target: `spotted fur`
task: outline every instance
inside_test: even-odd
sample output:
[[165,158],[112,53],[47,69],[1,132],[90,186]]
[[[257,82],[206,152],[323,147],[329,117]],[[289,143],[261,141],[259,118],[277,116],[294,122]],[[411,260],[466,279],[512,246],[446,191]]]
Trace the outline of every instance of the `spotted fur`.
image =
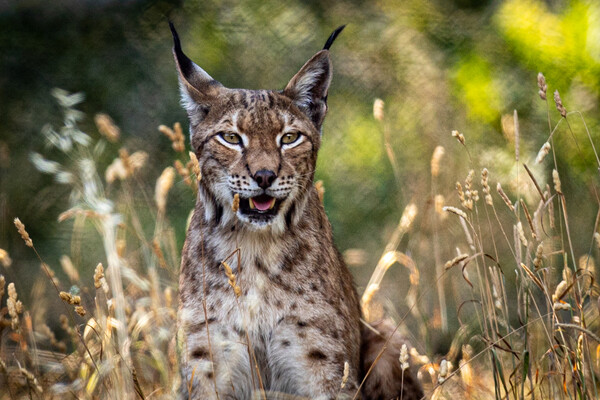
[[[326,100],[332,72],[328,49],[321,50],[309,60],[282,91],[233,89],[225,88],[183,54],[174,28],[174,54],[179,73],[182,101],[190,120],[191,145],[200,163],[202,175],[196,205],[184,245],[180,279],[179,335],[182,371],[182,399],[223,399],[248,399],[262,388],[272,396],[278,392],[313,399],[351,399],[359,388],[361,371],[361,310],[352,278],[333,242],[331,227],[313,184],[314,171],[321,140],[321,126],[327,109]],[[223,261],[231,267],[241,294],[237,297],[225,272]],[[349,363],[350,371],[345,387],[341,388],[345,362]],[[271,210],[259,211],[250,204],[274,204]],[[232,204],[237,194],[241,207],[233,211]],[[395,391],[389,398],[401,395]]]

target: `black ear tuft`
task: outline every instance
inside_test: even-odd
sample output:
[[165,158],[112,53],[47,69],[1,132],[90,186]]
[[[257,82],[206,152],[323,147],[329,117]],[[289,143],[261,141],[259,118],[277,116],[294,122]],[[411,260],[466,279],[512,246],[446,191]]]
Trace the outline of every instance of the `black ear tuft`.
[[329,50],[329,49],[337,37],[342,31],[345,27],[347,25],[343,25],[334,30],[334,31],[330,36],[327,41],[323,48],[323,50]]
[[216,81],[206,72],[183,53],[179,36],[172,22],[168,21],[174,42],[173,53],[179,76],[180,88],[182,104],[187,111],[192,126],[197,125],[201,119],[205,116],[206,110],[210,108],[210,105],[223,89],[222,85]]
[[176,30],[173,23],[169,20],[169,26],[173,37],[174,45],[173,50],[179,66],[184,76],[190,76],[193,70],[193,63],[182,51],[180,39]]
[[181,49],[180,42],[180,40],[177,32],[172,21],[168,21],[169,25],[173,38],[175,47]]

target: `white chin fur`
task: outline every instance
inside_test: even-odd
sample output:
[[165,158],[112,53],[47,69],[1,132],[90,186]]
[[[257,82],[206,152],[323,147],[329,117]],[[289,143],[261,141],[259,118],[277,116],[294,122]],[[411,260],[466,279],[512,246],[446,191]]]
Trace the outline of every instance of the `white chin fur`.
[[238,219],[244,226],[250,230],[255,231],[266,231],[270,229],[274,233],[282,233],[285,229],[285,225],[284,218],[282,214],[282,210],[279,210],[279,213],[272,218],[268,220],[256,220],[252,219],[238,211],[236,215]]

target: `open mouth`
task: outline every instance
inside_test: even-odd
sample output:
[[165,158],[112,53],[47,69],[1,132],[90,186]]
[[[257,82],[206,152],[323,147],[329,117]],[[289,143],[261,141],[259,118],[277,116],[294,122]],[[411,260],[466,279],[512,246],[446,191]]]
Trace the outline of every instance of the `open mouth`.
[[275,198],[264,194],[250,198],[240,198],[240,203],[239,208],[240,212],[246,215],[259,218],[268,218],[276,215],[280,204],[281,200]]

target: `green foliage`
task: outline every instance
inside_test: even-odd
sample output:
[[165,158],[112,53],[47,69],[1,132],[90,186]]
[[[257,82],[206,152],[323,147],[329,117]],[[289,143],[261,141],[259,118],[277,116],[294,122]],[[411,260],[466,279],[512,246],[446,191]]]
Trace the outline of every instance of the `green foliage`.
[[454,77],[457,93],[466,107],[467,114],[475,123],[480,122],[491,124],[498,120],[501,114],[503,103],[498,85],[493,81],[492,69],[491,65],[481,56],[473,54],[465,54],[455,66]]
[[598,14],[600,10],[598,3],[589,1],[571,1],[552,10],[543,2],[531,0],[512,0],[503,3],[495,17],[496,22],[502,34],[521,59],[529,67],[545,71],[548,78],[560,88],[566,88],[572,80],[579,79],[598,94],[600,90],[599,82],[600,59]]

